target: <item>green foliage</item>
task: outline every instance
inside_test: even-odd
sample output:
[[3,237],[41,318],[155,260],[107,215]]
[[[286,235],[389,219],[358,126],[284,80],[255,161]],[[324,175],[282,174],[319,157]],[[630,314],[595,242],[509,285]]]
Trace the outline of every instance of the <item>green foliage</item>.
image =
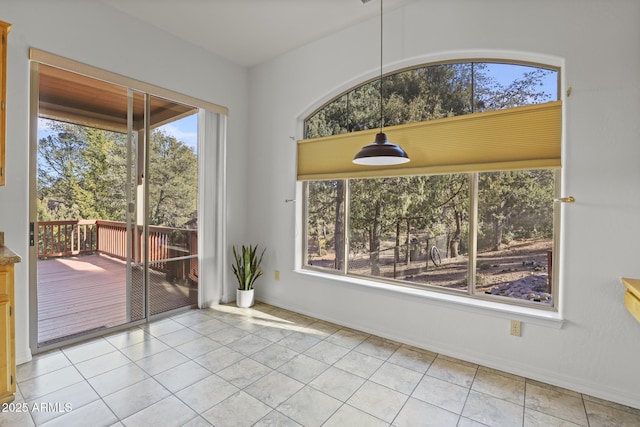
[[42,219],[105,219],[121,221],[125,219],[126,200],[124,186],[126,174],[125,149],[126,140],[124,135],[66,123],[48,121],[47,125],[52,134],[39,140],[38,151],[38,197],[41,207]]
[[493,172],[479,174],[479,202],[478,206],[481,234],[478,242],[479,248],[498,249],[503,244],[508,243],[513,239],[536,238],[552,238],[553,232],[553,202],[555,183],[553,170],[547,169],[525,170]]
[[248,246],[242,245],[241,250],[237,250],[236,246],[233,246],[234,265],[232,263],[232,269],[238,281],[238,290],[252,290],[255,280],[263,274],[261,267],[261,263],[266,249],[263,249],[258,258],[257,253],[258,245],[254,246],[250,245]]
[[[382,92],[384,126],[388,126],[513,107],[550,101],[551,95],[541,88],[542,81],[552,71],[523,66],[521,76],[501,83],[490,73],[488,64],[478,63],[439,64],[408,70],[382,78],[382,88],[378,79],[365,83],[324,106],[305,122],[305,137],[311,138],[380,127],[380,97]],[[377,269],[377,254],[384,242],[393,242],[399,221],[403,223],[405,233],[411,229],[431,236],[447,235],[452,257],[467,249],[470,177],[467,173],[436,176],[414,176],[398,178],[349,179],[349,255],[369,254],[372,273]],[[478,240],[480,248],[497,247],[507,239],[551,237],[553,232],[552,218],[554,182],[554,173],[550,170],[480,173],[479,184],[479,217]],[[338,259],[338,249],[344,246],[344,236],[340,235],[342,211],[345,203],[336,192],[342,180],[308,183],[308,222],[309,240],[323,240],[330,247],[332,239]]]
[[[410,70],[384,77],[382,83],[383,121],[385,126],[409,123],[464,114],[468,114],[471,110],[470,106],[471,68],[469,63],[462,64],[446,64]],[[380,127],[381,112],[380,105],[380,79],[362,85],[329,103],[305,121],[305,138],[319,137],[376,128]]]
[[[63,122],[46,121],[50,135],[40,139],[38,149],[38,220],[89,219],[100,219],[118,221],[126,221],[127,187],[131,189],[134,198],[136,183],[127,184],[127,167],[133,171],[134,165],[127,165],[127,135]],[[197,216],[197,196],[198,172],[197,157],[193,149],[159,129],[155,129],[152,133],[149,150],[148,182],[149,186],[149,220],[151,225],[184,228],[194,228]]]
[[305,132],[308,137],[319,137],[332,135],[346,133],[348,128],[347,97],[346,95],[324,106],[318,113],[310,117],[306,122],[306,128]]
[[305,121],[305,138],[312,138],[376,128],[380,127],[380,98],[383,103],[383,126],[396,125],[478,112],[496,110],[551,101],[551,95],[542,89],[542,82],[552,71],[540,68],[522,67],[522,76],[507,82],[500,82],[490,72],[487,63],[452,63],[416,68],[386,76],[382,80],[382,89],[379,78],[359,86],[325,105]]
[[172,227],[184,227],[191,221],[197,218],[197,197],[198,181],[197,157],[192,148],[185,145],[174,137],[159,130],[153,132],[149,157],[149,219],[151,224]]
[[376,269],[377,260],[373,254],[382,248],[383,242],[393,242],[396,238],[395,234],[399,223],[405,236],[408,229],[421,234],[426,238],[432,238],[439,235],[446,235],[459,242],[463,232],[467,231],[468,213],[469,175],[464,174],[448,175],[420,176],[350,180],[350,252],[355,253],[371,253],[372,272]]

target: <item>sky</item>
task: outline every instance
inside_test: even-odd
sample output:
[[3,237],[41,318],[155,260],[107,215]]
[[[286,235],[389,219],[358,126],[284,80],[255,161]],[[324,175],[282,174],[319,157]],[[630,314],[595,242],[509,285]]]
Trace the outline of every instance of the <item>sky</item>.
[[160,129],[167,133],[169,135],[174,136],[177,140],[181,141],[186,145],[194,148],[194,150],[197,154],[197,131],[198,127],[197,120],[198,114],[194,114],[192,115],[160,127]]
[[[514,80],[522,77],[524,73],[534,70],[537,67],[510,64],[496,63],[487,63],[487,72],[492,76],[496,78],[496,80],[504,86],[506,86]],[[557,73],[549,73],[542,82],[545,91],[551,95],[551,100],[557,100]]]

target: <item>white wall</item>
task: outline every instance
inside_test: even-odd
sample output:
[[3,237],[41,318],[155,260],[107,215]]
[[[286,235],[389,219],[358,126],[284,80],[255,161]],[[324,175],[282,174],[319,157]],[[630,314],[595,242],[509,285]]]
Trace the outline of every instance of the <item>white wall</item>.
[[29,116],[29,71],[28,48],[33,47],[207,101],[229,107],[228,117],[227,212],[232,221],[226,229],[229,242],[243,240],[245,231],[246,191],[246,178],[243,165],[246,149],[248,110],[248,73],[246,69],[231,64],[167,34],[156,28],[139,22],[97,2],[64,1],[3,0],[0,10],[0,19],[13,24],[9,37],[7,95],[7,173],[6,186],[0,188],[0,231],[5,231],[5,244],[22,256],[22,262],[16,265],[16,350],[18,364],[29,359],[28,244]]
[[[283,201],[295,197],[295,144],[289,136],[302,137],[301,118],[330,97],[379,72],[378,19],[373,19],[251,69],[250,141],[249,236],[268,248],[266,273],[257,291],[261,300],[426,348],[636,407],[640,407],[640,370],[636,369],[640,354],[640,325],[623,307],[621,276],[640,277],[640,119],[640,4],[636,1],[589,1],[552,0],[531,2],[503,0],[466,1],[416,0],[385,14],[385,70],[446,58],[485,57],[492,54],[520,59],[546,58],[552,65],[563,65],[564,89],[573,88],[570,98],[565,98],[565,122],[563,195],[574,195],[578,202],[564,206],[562,246],[560,253],[563,325],[561,329],[524,322],[520,339],[509,335],[508,318],[471,312],[434,301],[296,273],[294,243],[301,237],[295,233],[295,207]],[[281,272],[280,281],[273,280],[276,268]]]
[[[300,118],[331,96],[378,72],[378,22],[376,18],[297,50],[252,70],[248,80],[246,71],[95,2],[3,0],[0,18],[14,24],[10,34],[7,103],[7,185],[0,188],[0,223],[7,245],[24,257],[16,267],[16,341],[19,362],[28,359],[28,143],[28,46],[37,48],[229,107],[228,154],[228,238],[230,243],[255,242],[268,247],[266,273],[257,296],[266,301],[431,349],[640,408],[640,370],[634,368],[640,354],[640,325],[623,309],[620,276],[640,276],[640,220],[640,170],[636,165],[640,154],[640,26],[640,4],[633,0],[601,1],[540,0],[533,2],[498,0],[473,1],[417,0],[385,14],[385,62],[388,69],[437,59],[476,56],[494,49],[500,56],[513,51],[516,58],[544,57],[563,62],[566,85],[574,87],[571,97],[565,100],[564,195],[573,194],[578,202],[564,207],[563,246],[561,253],[564,326],[560,329],[525,323],[522,338],[509,337],[507,319],[452,308],[423,298],[392,294],[349,284],[305,276],[294,272],[295,206],[283,201],[295,197],[295,144],[289,137],[301,137]],[[273,270],[281,270],[281,281],[273,281]],[[228,293],[234,285],[225,284]]]

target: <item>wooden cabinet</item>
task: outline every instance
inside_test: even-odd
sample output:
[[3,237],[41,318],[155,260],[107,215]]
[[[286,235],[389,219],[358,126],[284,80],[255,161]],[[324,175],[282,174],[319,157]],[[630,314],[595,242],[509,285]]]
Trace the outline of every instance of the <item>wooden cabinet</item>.
[[626,286],[626,291],[624,295],[624,305],[634,318],[640,322],[640,279],[622,278],[622,283]]
[[15,336],[14,305],[14,264],[0,264],[0,368],[0,403],[4,403],[13,401],[16,388]]
[[0,48],[0,185],[4,185],[5,181],[6,151],[5,152],[6,120],[6,81],[7,59],[7,47],[8,35],[11,25],[5,21],[0,21],[0,35],[1,39]]

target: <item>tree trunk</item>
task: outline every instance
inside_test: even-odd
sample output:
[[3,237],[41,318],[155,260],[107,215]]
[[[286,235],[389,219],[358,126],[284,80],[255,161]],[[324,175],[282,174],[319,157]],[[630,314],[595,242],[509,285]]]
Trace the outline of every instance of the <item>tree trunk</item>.
[[315,226],[317,238],[317,255],[319,258],[322,257],[323,253],[322,249],[323,247],[324,236],[322,232],[322,228],[319,221],[317,221]]
[[344,195],[344,181],[338,179],[336,188],[335,229],[334,233],[335,253],[335,269],[340,271],[344,269],[345,253],[345,238],[344,215],[345,206]]
[[450,255],[453,259],[459,256],[459,247],[461,239],[461,232],[462,212],[458,212],[457,210],[454,210],[456,228],[449,245]]
[[372,227],[370,235],[370,257],[371,275],[376,276],[380,276],[379,255],[380,243],[382,227],[381,220],[380,221],[381,213],[381,205],[379,201],[378,201],[375,206],[373,227]]
[[492,222],[493,228],[493,235],[492,250],[496,251],[499,250],[502,242],[503,225],[504,225],[502,220],[498,218],[494,218]]
[[400,221],[396,221],[396,235],[395,239],[394,260],[394,264],[399,262],[399,258],[400,240]]
[[406,244],[405,263],[408,267],[409,266],[411,262],[411,254],[410,256],[411,248],[411,240],[410,236],[411,224],[411,220],[407,218],[406,223],[407,231]]

